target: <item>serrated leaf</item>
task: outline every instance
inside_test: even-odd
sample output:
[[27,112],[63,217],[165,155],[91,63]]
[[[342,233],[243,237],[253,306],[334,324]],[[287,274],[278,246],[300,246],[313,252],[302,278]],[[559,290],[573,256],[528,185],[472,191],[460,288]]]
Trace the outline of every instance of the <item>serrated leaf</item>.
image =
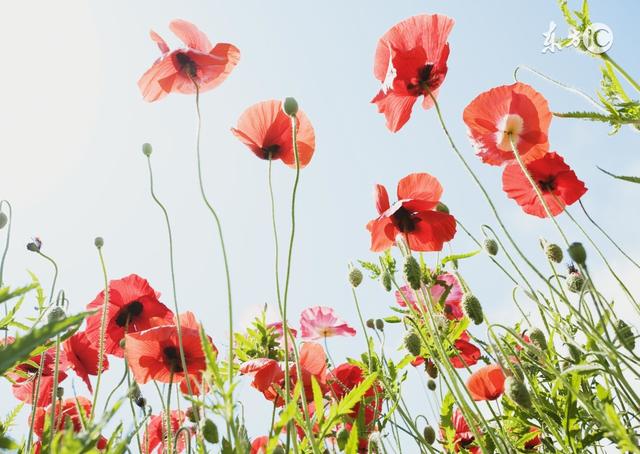
[[345,454],[358,454],[358,431],[359,433],[357,421],[355,422],[351,429],[347,443],[345,447]]
[[597,166],[598,169],[602,172],[614,178],[621,180],[638,184],[640,184],[640,177],[628,176],[616,175]]
[[461,260],[463,259],[472,257],[478,254],[483,250],[480,249],[478,250],[467,253],[449,255],[445,257],[441,260],[441,264],[443,267],[446,263]]
[[378,373],[374,372],[368,376],[348,393],[343,399],[341,399],[337,406],[337,413],[340,415],[345,415],[350,413],[352,408],[356,405],[365,394],[371,387],[377,378]]

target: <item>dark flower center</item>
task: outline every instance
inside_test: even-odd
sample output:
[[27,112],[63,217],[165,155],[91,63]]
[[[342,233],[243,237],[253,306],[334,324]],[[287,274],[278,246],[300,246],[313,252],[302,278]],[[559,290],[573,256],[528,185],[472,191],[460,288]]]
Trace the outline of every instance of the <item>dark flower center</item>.
[[405,233],[409,233],[415,230],[416,223],[410,212],[404,207],[401,207],[393,213],[392,218],[394,224],[401,232]]
[[182,372],[183,370],[181,363],[180,354],[178,348],[174,346],[168,346],[163,349],[163,353],[166,361],[168,365],[172,372],[176,373],[177,372]]
[[434,65],[430,63],[425,65],[418,69],[416,77],[412,78],[410,83],[407,84],[407,89],[413,94],[417,96],[422,94],[426,94],[426,89],[431,87],[433,84],[432,76],[432,72]]
[[142,303],[136,300],[128,304],[121,309],[117,315],[115,320],[116,324],[120,327],[125,327],[134,318],[138,316],[142,313],[143,309]]
[[181,70],[185,72],[189,77],[194,78],[196,75],[196,70],[197,68],[195,63],[187,54],[178,52],[175,57],[178,64]]
[[422,86],[430,81],[431,75],[432,70],[434,65],[430,63],[422,67],[418,72],[418,76],[421,87]]
[[280,145],[276,144],[266,146],[262,148],[263,155],[263,159],[275,159],[277,156],[280,150]]
[[556,185],[555,178],[551,176],[544,180],[538,180],[538,184],[540,188],[543,192],[550,192],[556,189]]

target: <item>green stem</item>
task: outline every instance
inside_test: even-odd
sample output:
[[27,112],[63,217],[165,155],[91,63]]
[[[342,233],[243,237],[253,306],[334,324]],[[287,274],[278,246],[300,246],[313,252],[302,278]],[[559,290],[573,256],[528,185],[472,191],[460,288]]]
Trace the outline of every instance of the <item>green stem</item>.
[[[56,403],[57,399],[58,377],[59,366],[60,346],[60,335],[56,336],[55,351],[53,382],[52,399],[51,423],[50,430],[50,434],[49,447],[53,446],[53,442],[55,435],[56,427],[56,423],[55,419],[56,415]],[[62,414],[62,407],[60,411]],[[93,410],[91,414],[95,413]]]
[[627,81],[631,85],[640,93],[640,85],[616,62],[606,53],[604,53],[599,55],[601,58],[603,60],[610,63]]
[[[4,267],[9,247],[10,241],[11,230],[12,222],[12,207],[10,203],[6,200],[2,200],[0,203],[0,212],[2,212],[2,205],[5,204],[8,206],[8,219],[6,239],[2,257],[0,260],[0,288],[2,288],[4,283],[3,278],[4,274]],[[8,335],[8,330],[5,330],[4,337],[4,343],[6,346]],[[4,305],[5,316],[8,316],[8,305],[6,302]]]
[[[172,450],[172,435],[171,412],[171,398],[173,379],[173,372],[171,372],[168,386],[168,390],[166,400],[166,405],[165,410],[167,429],[167,437],[166,435],[167,441],[166,445],[167,447],[167,453],[171,454]],[[186,380],[189,380],[188,376]]]
[[[99,259],[103,276],[104,286],[104,291],[102,311],[99,338],[99,346],[98,367],[95,391],[93,397],[92,409],[95,409],[96,407],[101,381],[103,371],[105,351],[105,346],[106,326],[109,301],[110,296],[107,272],[101,247],[97,247],[98,251]],[[90,421],[92,421],[96,412],[97,411],[93,410],[90,417]]]

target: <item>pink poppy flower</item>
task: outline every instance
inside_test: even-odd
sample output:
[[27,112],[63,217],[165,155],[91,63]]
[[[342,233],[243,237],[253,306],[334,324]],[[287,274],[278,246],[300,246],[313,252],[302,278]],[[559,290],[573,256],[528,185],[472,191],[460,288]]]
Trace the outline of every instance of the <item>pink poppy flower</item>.
[[[461,302],[463,291],[455,275],[449,273],[445,273],[436,277],[436,283],[430,289],[434,302],[439,302],[443,295],[447,292],[444,302],[444,307],[445,315],[450,319],[459,319],[463,317],[463,313],[461,307]],[[407,300],[416,311],[421,309],[422,303],[419,304],[414,292],[409,286],[403,286],[395,292],[396,302],[401,307],[407,307]]]
[[316,306],[305,309],[302,313],[300,322],[302,339],[307,340],[321,339],[326,337],[337,336],[355,336],[356,330],[348,325],[347,323],[336,316],[333,308],[322,306]]
[[161,99],[170,93],[174,92],[186,94],[192,94],[196,92],[196,83],[200,92],[211,90],[221,84],[237,64],[240,58],[240,50],[233,45],[226,43],[219,43],[213,46],[205,34],[194,25],[184,20],[177,19],[172,21],[169,26],[172,32],[182,40],[186,47],[170,51],[169,46],[154,30],[150,32],[151,39],[157,44],[162,54],[137,82],[145,101],[151,102]]

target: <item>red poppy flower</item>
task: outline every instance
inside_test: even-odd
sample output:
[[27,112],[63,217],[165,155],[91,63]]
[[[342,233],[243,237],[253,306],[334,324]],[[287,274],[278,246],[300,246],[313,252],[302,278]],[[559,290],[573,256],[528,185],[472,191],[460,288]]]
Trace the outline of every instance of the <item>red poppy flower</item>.
[[[587,189],[584,184],[564,161],[562,157],[556,153],[546,153],[542,158],[529,162],[526,166],[533,179],[537,184],[550,211],[553,216],[560,214],[566,206],[574,203],[586,193]],[[509,198],[514,199],[523,209],[526,213],[543,218],[548,216],[534,189],[519,165],[515,163],[506,166],[503,173],[503,189]]]
[[[199,325],[191,311],[180,316],[182,335],[182,340],[187,368],[185,373],[182,365],[176,324],[158,326],[142,331],[126,335],[125,348],[125,355],[137,383],[144,384],[151,380],[167,383],[181,383],[186,377],[190,377],[198,381],[206,367],[206,358],[202,347],[199,330]],[[213,349],[217,351],[216,347],[211,343]]]
[[395,25],[384,34],[378,43],[375,56],[374,75],[382,84],[380,91],[371,101],[377,105],[379,112],[385,115],[387,128],[393,132],[398,131],[410,118],[412,107],[420,96],[424,96],[422,108],[427,109],[435,105],[429,91],[435,97],[447,74],[447,61],[449,54],[448,36],[454,24],[454,20],[444,15],[434,14],[413,16]]
[[244,362],[240,368],[240,373],[244,375],[252,375],[253,379],[251,386],[263,393],[268,400],[272,400],[276,398],[277,394],[274,389],[274,384],[277,384],[284,379],[284,371],[278,362],[272,359],[266,358],[260,358]]
[[[291,118],[283,111],[282,102],[277,100],[270,100],[257,103],[243,112],[238,121],[236,128],[231,128],[232,133],[257,156],[262,159],[280,160],[290,167],[296,168],[295,153],[293,146]],[[297,121],[297,131],[298,157],[300,168],[304,167],[311,161],[315,148],[315,132],[307,116],[300,109],[296,115]]]
[[[98,364],[99,350],[97,346],[90,342],[85,332],[78,332],[65,341],[63,345],[64,353],[68,364],[75,372],[86,384],[90,392],[94,392],[88,375],[97,375],[98,371]],[[103,358],[102,371],[107,370],[109,365],[107,357],[105,354]]]
[[[148,329],[158,324],[163,320],[170,324],[173,318],[172,312],[158,300],[159,296],[146,280],[137,275],[133,274],[124,278],[111,281],[109,285],[109,300],[107,310],[107,318],[105,342],[105,352],[122,358],[123,350],[120,343],[126,333],[131,333]],[[98,310],[95,314],[87,318],[86,334],[91,343],[98,347],[99,342],[104,296],[104,290],[88,306],[89,310]]]
[[480,368],[473,373],[468,379],[466,384],[469,392],[472,398],[477,401],[488,400],[494,400],[500,397],[504,391],[505,376],[500,365],[494,364]]
[[[12,383],[12,391],[15,397],[21,401],[31,405],[34,399],[34,394],[37,383],[38,370],[42,365],[42,372],[40,380],[39,391],[34,403],[38,407],[44,407],[51,404],[54,381],[55,361],[55,348],[50,348],[44,354],[44,359],[41,364],[41,355],[39,354],[29,359],[28,362],[22,363],[15,367],[13,371],[6,373],[7,377],[11,379]],[[63,371],[67,368],[64,354],[60,354],[59,359],[58,383],[62,382],[68,375]],[[11,343],[16,340],[12,337],[7,337],[7,343]]]
[[[460,319],[464,316],[461,306],[461,301],[463,293],[462,289],[455,275],[451,273],[444,273],[436,277],[436,283],[429,288],[434,302],[439,302],[444,303],[444,312],[447,318],[452,319]],[[395,291],[396,303],[402,307],[407,307],[407,302],[417,311],[421,311],[425,308],[419,308],[419,304],[414,292],[410,287],[406,285]],[[441,301],[443,297],[443,295],[445,300]]]
[[[166,426],[167,419],[165,414],[151,416],[144,435],[142,444],[144,454],[150,454],[154,452],[159,454],[165,452],[165,442],[167,438]],[[172,438],[171,439],[173,444],[175,441],[175,435],[185,420],[186,417],[184,412],[177,410],[172,410],[170,416]],[[183,452],[187,444],[187,433],[183,430],[176,445],[176,452]],[[190,437],[194,434],[188,431]]]
[[162,55],[140,79],[138,85],[145,101],[152,102],[160,99],[173,92],[188,94],[196,93],[196,83],[200,92],[204,92],[213,89],[222,83],[237,64],[240,58],[240,52],[233,44],[219,43],[213,46],[205,34],[194,25],[184,20],[175,20],[170,23],[170,28],[187,47],[171,51],[165,41],[154,31],[150,32],[151,39],[158,45]]
[[518,82],[511,85],[494,88],[477,96],[464,110],[463,118],[468,128],[469,135],[478,155],[485,163],[493,165],[501,165],[514,160],[512,139],[524,162],[529,162],[543,156],[548,150],[548,130],[552,116],[545,98],[531,87],[522,83]]
[[261,436],[254,439],[251,446],[250,454],[267,454],[267,448],[269,440],[269,436]]
[[395,242],[398,235],[403,235],[406,239],[410,249],[414,251],[440,251],[445,243],[454,237],[456,230],[455,218],[449,214],[435,210],[443,191],[442,187],[436,178],[426,173],[415,173],[407,176],[399,181],[397,189],[398,201],[391,206],[385,186],[376,185],[374,195],[379,216],[367,224],[367,228],[371,234],[371,251],[379,252],[389,249]]
[[[358,366],[348,363],[343,363],[329,372],[328,386],[334,399],[339,400],[346,396],[352,390],[364,380],[363,370]],[[365,425],[368,427],[380,413],[382,409],[382,387],[378,383],[370,387],[365,393],[362,400],[365,405],[363,413]],[[361,404],[360,402],[353,407],[349,416],[353,419],[358,418],[360,412]]]
[[541,432],[539,428],[532,426],[529,431],[531,433],[536,433],[536,435],[531,439],[525,443],[524,448],[528,450],[532,450],[539,446],[542,442],[540,436],[541,436]]
[[469,336],[466,331],[454,342],[454,347],[457,351],[457,354],[452,355],[450,358],[450,362],[454,368],[465,368],[476,364],[481,356],[481,350],[470,342],[469,341]]
[[452,418],[452,424],[455,431],[454,443],[456,452],[459,452],[461,448],[465,449],[471,454],[477,454],[481,452],[479,446],[472,446],[475,439],[473,432],[469,426],[462,413],[458,407],[453,411]]
[[[81,415],[80,417],[79,407],[82,409],[83,417],[88,418],[91,414],[91,402],[86,398],[82,396],[65,399],[55,405],[56,431],[62,431],[69,424],[74,432],[79,432],[83,429]],[[54,406],[49,406],[46,410],[43,408],[36,408],[35,417],[33,424],[35,435],[42,436],[46,422],[50,421],[52,411],[54,411]]]

